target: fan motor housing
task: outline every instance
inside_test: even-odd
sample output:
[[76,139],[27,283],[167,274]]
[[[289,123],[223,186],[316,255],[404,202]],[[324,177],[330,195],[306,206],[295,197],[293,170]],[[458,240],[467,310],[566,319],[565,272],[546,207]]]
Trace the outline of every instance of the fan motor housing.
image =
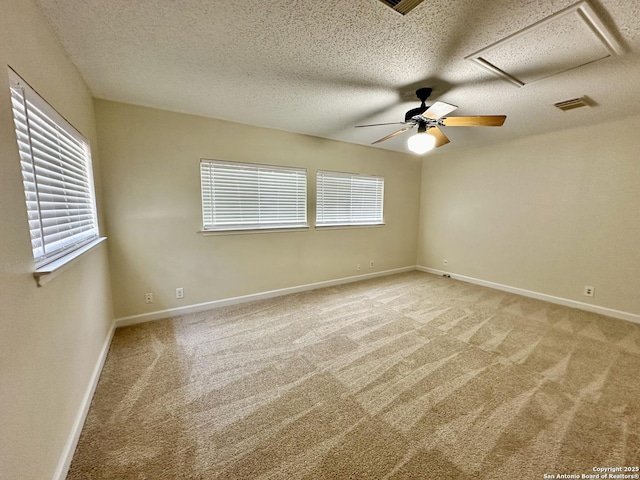
[[428,108],[428,107],[424,105],[424,102],[423,105],[420,107],[413,109],[409,110],[405,115],[405,122],[406,122],[410,121],[413,117],[421,114],[425,112]]

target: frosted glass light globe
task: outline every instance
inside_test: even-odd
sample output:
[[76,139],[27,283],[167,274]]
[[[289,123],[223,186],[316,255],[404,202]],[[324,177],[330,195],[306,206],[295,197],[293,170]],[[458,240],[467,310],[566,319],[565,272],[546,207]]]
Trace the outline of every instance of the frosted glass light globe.
[[434,136],[430,135],[425,132],[421,132],[414,135],[409,138],[407,144],[410,151],[417,154],[423,154],[435,147],[436,140]]

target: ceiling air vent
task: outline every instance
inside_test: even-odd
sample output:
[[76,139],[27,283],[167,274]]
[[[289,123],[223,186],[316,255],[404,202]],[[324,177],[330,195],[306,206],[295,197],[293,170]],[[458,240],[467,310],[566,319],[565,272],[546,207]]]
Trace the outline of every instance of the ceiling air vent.
[[383,3],[402,15],[406,15],[408,13],[422,2],[424,0],[379,0]]
[[563,111],[566,111],[578,108],[590,106],[590,103],[586,97],[577,98],[560,102],[554,104],[555,107]]

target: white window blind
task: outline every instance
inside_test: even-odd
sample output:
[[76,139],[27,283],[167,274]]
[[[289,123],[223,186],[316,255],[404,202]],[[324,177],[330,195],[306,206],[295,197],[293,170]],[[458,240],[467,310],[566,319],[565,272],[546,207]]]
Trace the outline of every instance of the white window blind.
[[33,254],[37,268],[70,253],[97,238],[98,233],[90,151],[88,143],[80,134],[18,76],[11,72],[10,76],[12,104],[15,128],[19,150]]
[[238,230],[307,227],[306,169],[220,161],[202,159],[200,165],[203,224],[203,230]]
[[384,178],[375,176],[325,171],[317,171],[317,193],[316,226],[365,225],[375,225],[383,223],[383,212]]

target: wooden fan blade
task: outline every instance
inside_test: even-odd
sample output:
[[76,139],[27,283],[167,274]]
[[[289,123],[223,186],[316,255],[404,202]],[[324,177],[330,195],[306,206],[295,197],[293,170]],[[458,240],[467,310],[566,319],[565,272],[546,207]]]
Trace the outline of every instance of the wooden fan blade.
[[428,129],[426,133],[434,137],[435,137],[436,141],[435,148],[442,146],[450,142],[449,138],[436,126],[437,127],[432,127]]
[[428,108],[422,115],[424,117],[433,119],[437,119],[442,117],[452,112],[459,107],[443,102],[436,102]]
[[393,122],[391,123],[384,123],[376,124],[360,125],[356,125],[355,128],[366,127],[378,126],[391,125],[397,125],[406,124],[410,122]]
[[414,125],[407,127],[406,127],[396,131],[388,135],[373,142],[372,141],[372,145],[375,144],[380,143],[389,139],[406,131],[411,129]]
[[506,115],[491,115],[487,116],[478,116],[456,117],[448,117],[443,119],[443,125],[446,126],[502,126],[506,118]]

